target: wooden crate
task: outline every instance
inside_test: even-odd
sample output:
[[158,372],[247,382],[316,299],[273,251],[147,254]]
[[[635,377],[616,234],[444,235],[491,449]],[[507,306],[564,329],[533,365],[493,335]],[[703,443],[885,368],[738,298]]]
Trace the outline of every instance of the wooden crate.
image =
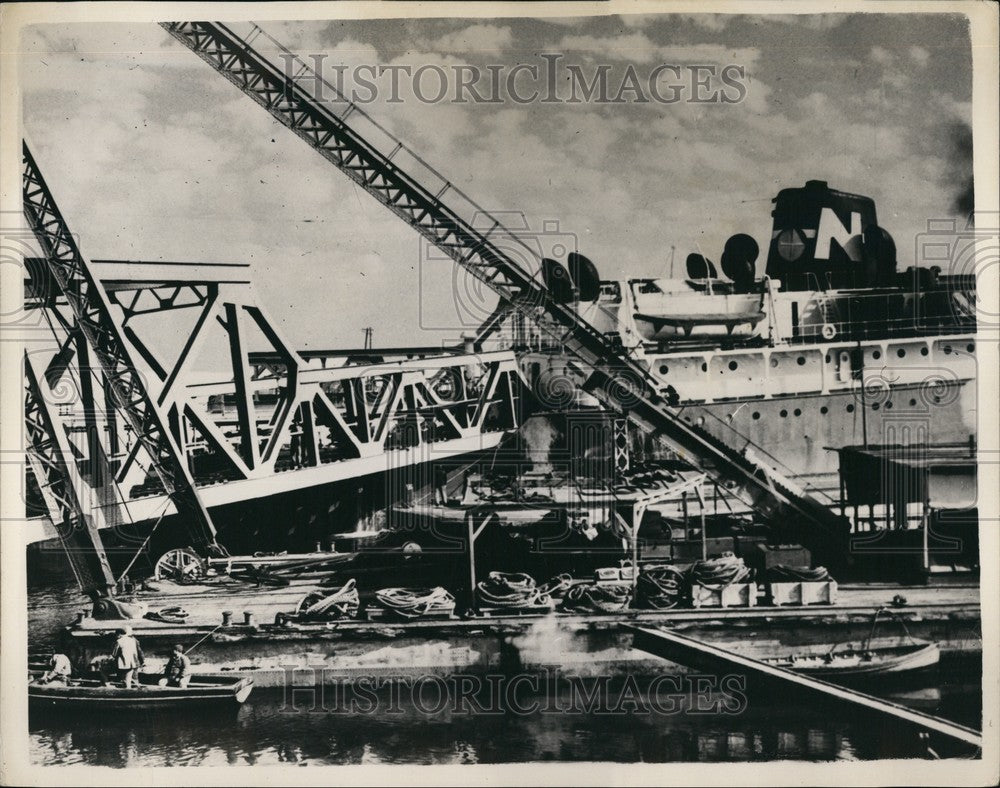
[[836,600],[837,588],[836,580],[814,582],[773,582],[769,584],[769,597],[773,605],[801,605],[834,604]]
[[606,583],[619,584],[623,582],[630,582],[633,577],[633,568],[630,566],[622,567],[609,567],[596,569],[594,573],[594,582],[601,583]]
[[690,598],[692,606],[696,608],[707,607],[755,607],[757,602],[757,583],[736,583],[719,588],[703,586],[696,583],[691,585]]

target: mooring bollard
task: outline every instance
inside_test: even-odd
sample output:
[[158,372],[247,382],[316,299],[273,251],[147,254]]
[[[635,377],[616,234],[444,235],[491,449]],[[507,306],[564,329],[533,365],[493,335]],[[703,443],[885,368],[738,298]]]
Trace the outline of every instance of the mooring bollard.
[[222,612],[222,626],[230,626],[232,622],[232,618],[233,614],[232,611],[226,610]]
[[244,611],[244,624],[249,627],[255,626],[255,618],[253,613],[249,611]]

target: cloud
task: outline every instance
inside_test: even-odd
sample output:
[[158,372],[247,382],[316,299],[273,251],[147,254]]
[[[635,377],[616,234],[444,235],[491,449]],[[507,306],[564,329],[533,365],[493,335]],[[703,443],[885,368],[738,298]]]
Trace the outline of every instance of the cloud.
[[787,25],[815,31],[825,31],[834,29],[842,25],[851,18],[850,14],[769,14],[761,18],[765,23],[776,22]]
[[649,62],[655,58],[658,48],[644,33],[638,32],[614,36],[600,36],[578,34],[565,36],[556,46],[555,50],[591,54],[610,58],[627,59],[639,62]]
[[702,29],[712,32],[721,32],[726,29],[732,17],[731,15],[721,14],[702,13],[698,14],[682,14],[676,15],[681,19],[686,21]]
[[894,57],[892,53],[884,47],[880,46],[873,46],[870,51],[870,57],[875,62],[882,65],[891,65],[894,61]]
[[443,53],[494,52],[508,49],[513,42],[513,35],[510,27],[487,24],[475,24],[460,30],[443,35],[427,43],[424,48]]
[[655,43],[644,33],[631,33],[617,36],[572,35],[563,37],[555,49],[572,53],[584,53],[609,59],[626,60],[638,63],[667,63],[684,65],[705,64],[724,64],[735,63],[751,67],[756,61],[760,53],[758,49],[751,47],[730,47],[714,43],[661,44]]
[[909,48],[908,53],[911,60],[920,67],[923,68],[928,65],[930,58],[930,53],[926,48],[914,45]]

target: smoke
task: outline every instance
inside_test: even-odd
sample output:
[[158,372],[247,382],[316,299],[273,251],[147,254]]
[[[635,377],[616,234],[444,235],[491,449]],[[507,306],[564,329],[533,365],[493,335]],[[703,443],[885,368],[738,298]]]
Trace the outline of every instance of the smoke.
[[946,138],[949,144],[948,157],[951,184],[954,191],[951,208],[956,213],[963,217],[970,217],[974,209],[973,144],[973,138],[971,126],[967,122],[955,120],[946,126]]
[[534,621],[526,631],[511,638],[511,645],[516,648],[522,665],[560,665],[565,661],[568,654],[588,651],[586,639],[579,629],[557,619],[553,614]]
[[547,418],[541,417],[534,417],[528,419],[522,427],[521,431],[527,450],[527,456],[531,460],[533,471],[546,473],[552,471],[552,466],[550,462],[550,450],[557,436],[557,432]]

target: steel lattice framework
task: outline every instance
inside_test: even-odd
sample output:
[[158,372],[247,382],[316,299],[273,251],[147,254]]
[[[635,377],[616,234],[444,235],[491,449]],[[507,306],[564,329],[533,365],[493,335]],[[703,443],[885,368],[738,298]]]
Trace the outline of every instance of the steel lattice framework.
[[[569,307],[554,300],[542,282],[489,238],[497,230],[510,233],[498,222],[482,233],[441,201],[451,185],[447,180],[437,193],[432,193],[391,161],[403,146],[401,141],[385,155],[346,122],[353,113],[368,117],[352,102],[337,116],[327,105],[313,97],[292,76],[283,73],[251,46],[252,36],[245,41],[223,24],[212,22],[170,22],[161,26],[383,205],[397,215],[459,265],[497,293],[503,301],[536,323],[543,311],[552,319],[557,341],[581,363],[579,382],[607,408],[626,412],[634,424],[666,441],[685,461],[725,482],[730,490],[765,517],[806,525],[801,537],[831,561],[843,557],[848,531],[847,522],[773,468],[731,447],[749,441],[735,433],[729,445],[680,418],[658,392],[658,384],[649,371],[621,351]],[[263,31],[255,27],[254,37]]]
[[106,294],[92,273],[58,208],[26,144],[23,148],[23,211],[42,251],[50,276],[72,310],[78,328],[94,352],[116,407],[132,427],[137,441],[147,452],[152,466],[196,546],[215,547],[215,529],[207,510],[199,498],[188,470],[165,424],[165,420],[149,394],[113,315]]
[[96,523],[86,514],[66,463],[72,455],[61,427],[51,412],[28,354],[25,352],[25,419],[28,460],[80,585],[85,589],[107,595],[114,588],[116,580],[103,550],[93,550],[93,544],[100,544]]

